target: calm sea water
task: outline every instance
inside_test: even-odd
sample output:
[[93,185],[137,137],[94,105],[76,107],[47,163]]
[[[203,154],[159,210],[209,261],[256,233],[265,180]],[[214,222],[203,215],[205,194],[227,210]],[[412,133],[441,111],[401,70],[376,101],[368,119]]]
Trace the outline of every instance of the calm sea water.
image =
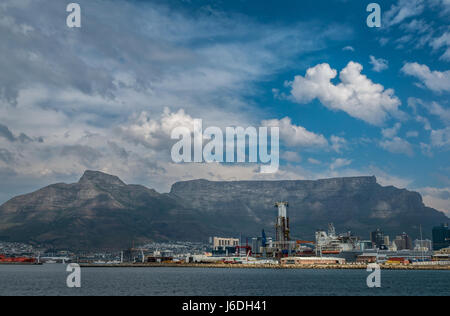
[[81,289],[71,289],[66,287],[66,279],[68,275],[63,264],[37,266],[16,266],[0,265],[0,296],[15,295],[139,295],[164,296],[168,295],[181,296],[243,296],[340,295],[450,295],[450,271],[382,271],[382,289],[369,289],[366,285],[366,279],[369,273],[363,270],[303,270],[217,269],[187,268],[82,268]]

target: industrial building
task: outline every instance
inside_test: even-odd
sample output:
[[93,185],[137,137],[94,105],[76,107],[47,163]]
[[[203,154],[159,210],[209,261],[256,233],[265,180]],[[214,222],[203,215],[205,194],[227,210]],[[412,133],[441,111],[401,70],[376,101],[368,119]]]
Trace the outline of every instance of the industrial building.
[[234,247],[239,246],[240,241],[236,238],[228,238],[214,237],[213,240],[213,248],[216,250],[220,249],[218,248]]

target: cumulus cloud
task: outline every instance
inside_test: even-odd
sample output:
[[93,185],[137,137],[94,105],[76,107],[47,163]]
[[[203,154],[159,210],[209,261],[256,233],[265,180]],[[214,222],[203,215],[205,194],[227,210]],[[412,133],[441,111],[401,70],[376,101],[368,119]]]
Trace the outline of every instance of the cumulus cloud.
[[160,117],[152,118],[148,112],[142,112],[129,124],[120,127],[120,131],[125,138],[149,148],[159,148],[162,146],[167,146],[171,136],[171,132],[177,127],[187,127],[192,133],[194,128],[194,118],[185,113],[184,109],[181,109],[177,112],[171,112],[169,108],[166,108]]
[[293,147],[326,147],[328,144],[328,142],[324,136],[307,130],[301,126],[294,125],[289,117],[286,117],[280,120],[276,119],[262,121],[262,126],[271,127],[280,127],[280,140],[288,146]]
[[370,57],[370,63],[373,67],[372,69],[376,72],[381,72],[389,68],[389,63],[387,60],[380,58],[375,58],[372,54]]
[[401,70],[405,74],[412,76],[420,80],[422,84],[432,91],[439,92],[450,92],[450,70],[441,72],[439,71],[431,71],[427,65],[422,65],[415,62],[413,63],[406,63]]
[[410,157],[414,155],[414,151],[411,144],[407,141],[397,136],[391,139],[386,139],[379,142],[379,145],[384,149],[392,153],[397,154],[404,154]]
[[382,85],[373,83],[369,78],[361,73],[363,69],[362,65],[351,61],[340,73],[339,77],[341,81],[337,86],[330,81],[337,77],[337,71],[331,68],[329,64],[324,63],[308,69],[305,76],[296,76],[293,82],[290,82],[292,98],[299,103],[308,103],[315,99],[319,99],[323,105],[332,110],[340,110],[346,112],[351,116],[362,120],[374,125],[381,125],[391,115],[399,115],[398,108],[401,104],[400,100],[395,96],[392,89],[385,89]]
[[[323,50],[332,42],[351,39],[352,31],[348,27],[311,22],[293,23],[289,25],[269,25],[244,15],[205,9],[199,9],[194,16],[180,7],[160,2],[131,2],[107,0],[77,0],[83,9],[83,29],[77,30],[65,28],[66,3],[41,0],[28,1],[2,0],[0,6],[0,33],[2,37],[0,68],[0,175],[5,183],[16,183],[7,187],[0,184],[0,200],[4,200],[4,194],[14,195],[36,189],[49,183],[74,181],[86,169],[95,169],[119,175],[129,182],[137,182],[163,191],[170,184],[185,176],[196,177],[197,168],[176,168],[179,178],[173,173],[167,177],[170,161],[168,132],[173,126],[181,124],[189,125],[193,118],[200,118],[210,126],[254,126],[267,116],[250,98],[258,93],[257,83],[293,65],[300,55]],[[205,165],[204,169],[213,174],[233,173],[230,168]],[[165,111],[166,106],[172,108],[175,112]]]

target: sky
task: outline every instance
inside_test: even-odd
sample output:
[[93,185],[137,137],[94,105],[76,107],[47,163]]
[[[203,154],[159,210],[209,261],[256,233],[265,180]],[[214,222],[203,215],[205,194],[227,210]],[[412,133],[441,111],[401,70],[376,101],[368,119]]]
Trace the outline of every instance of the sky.
[[[166,193],[174,182],[193,179],[234,180],[315,179],[346,176],[376,176],[379,183],[421,192],[425,204],[450,214],[450,0],[378,0],[382,11],[381,28],[368,28],[366,7],[372,1],[350,0],[257,1],[253,0],[156,0],[152,1],[78,0],[81,8],[81,28],[68,28],[66,24],[68,0],[1,0],[0,10],[0,202],[4,202],[16,195],[30,192],[52,183],[77,181],[85,170],[99,170],[118,176],[128,183],[142,184]],[[171,131],[178,126],[190,127],[194,119],[203,119],[203,126],[280,126],[281,165],[278,173],[263,175],[256,164],[174,164],[171,159]]]

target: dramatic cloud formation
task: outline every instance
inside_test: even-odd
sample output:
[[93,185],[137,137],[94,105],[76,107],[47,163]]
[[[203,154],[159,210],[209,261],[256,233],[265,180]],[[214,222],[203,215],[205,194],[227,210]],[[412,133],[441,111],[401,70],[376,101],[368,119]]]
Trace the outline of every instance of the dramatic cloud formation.
[[167,107],[162,116],[157,119],[151,119],[148,112],[142,112],[131,124],[120,127],[120,130],[123,134],[125,138],[149,148],[161,148],[162,146],[166,148],[170,147],[171,132],[177,127],[186,127],[193,132],[194,126],[194,119],[185,113],[183,109],[181,109],[176,113],[171,113]]
[[[189,125],[194,118],[201,118],[208,126],[256,126],[262,119],[273,117],[261,111],[251,98],[261,92],[256,84],[293,65],[298,57],[304,54],[323,50],[329,43],[350,38],[352,31],[346,27],[317,22],[294,22],[288,26],[261,23],[256,19],[232,12],[225,13],[207,6],[189,11],[161,2],[145,2],[82,0],[77,1],[82,8],[82,29],[70,29],[66,27],[66,3],[42,0],[28,1],[3,0],[0,6],[0,32],[2,36],[0,74],[0,175],[4,181],[0,186],[0,200],[55,182],[73,181],[87,169],[96,169],[119,175],[128,182],[140,183],[164,191],[175,181],[209,175],[208,179],[222,179],[232,175],[258,176],[258,166],[252,166],[234,173],[231,166],[206,165],[181,167],[172,165],[170,158],[170,131],[174,126]],[[288,154],[291,160],[299,158]]]
[[431,71],[429,67],[425,65],[421,65],[415,62],[413,63],[406,63],[403,67],[401,71],[406,74],[417,78],[429,89],[436,92],[450,92],[450,70],[442,72],[438,71]]
[[351,61],[340,73],[339,77],[342,82],[336,85],[331,82],[337,75],[337,71],[331,68],[329,64],[321,64],[307,70],[306,76],[296,76],[293,82],[288,83],[292,88],[291,92],[294,100],[299,103],[307,103],[317,98],[321,101],[321,103],[330,109],[344,111],[353,117],[363,120],[374,125],[381,125],[391,114],[398,115],[398,108],[402,102],[394,95],[394,91],[390,89],[385,90],[382,85],[374,83],[364,75],[360,74],[363,68],[360,64]]

